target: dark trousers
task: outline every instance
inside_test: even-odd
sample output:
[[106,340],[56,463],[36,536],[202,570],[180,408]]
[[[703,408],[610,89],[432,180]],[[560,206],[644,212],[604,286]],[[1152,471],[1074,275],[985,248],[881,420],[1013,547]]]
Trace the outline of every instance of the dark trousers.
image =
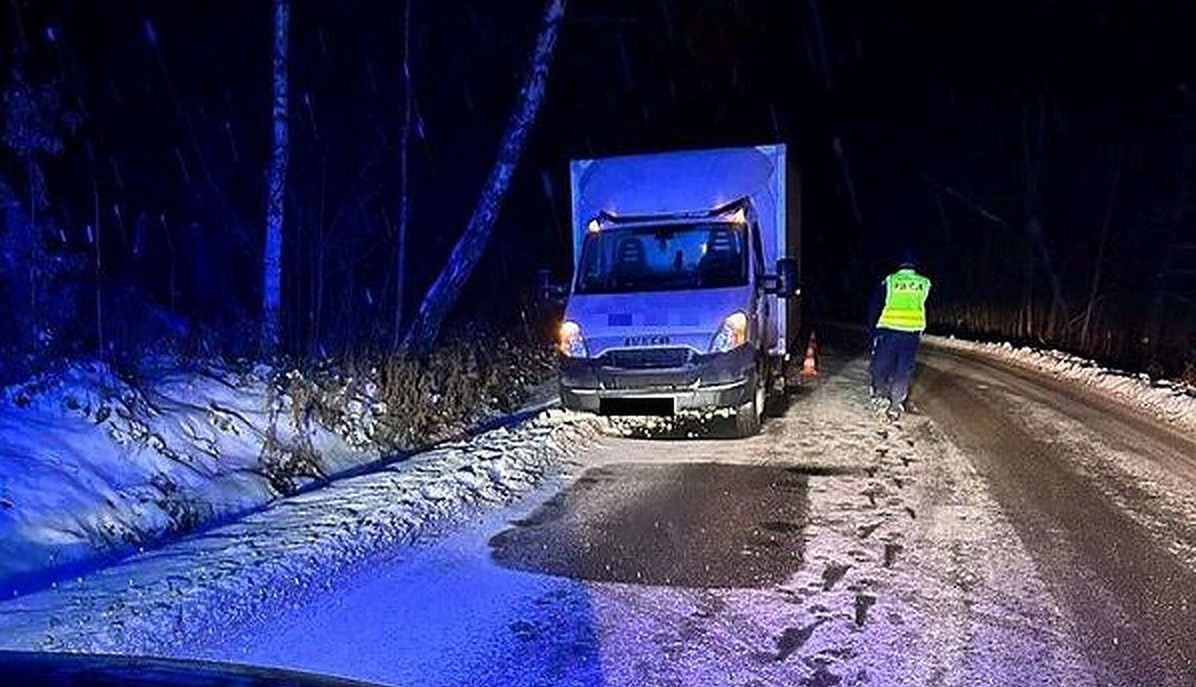
[[874,335],[870,370],[871,374],[872,393],[883,398],[887,398],[896,403],[903,403],[908,395],[915,367],[915,358],[920,336],[918,332],[906,332],[882,328],[877,328]]

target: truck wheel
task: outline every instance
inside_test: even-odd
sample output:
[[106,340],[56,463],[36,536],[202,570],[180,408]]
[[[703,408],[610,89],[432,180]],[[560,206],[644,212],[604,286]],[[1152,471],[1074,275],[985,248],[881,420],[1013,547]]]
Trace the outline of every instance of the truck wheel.
[[737,410],[735,421],[736,437],[743,438],[753,436],[759,433],[761,426],[765,400],[766,390],[761,381],[760,375],[756,373],[755,377],[754,391],[749,401],[741,404]]
[[777,360],[766,384],[765,403],[763,411],[763,417],[781,417],[786,413],[790,399],[790,389],[784,361]]
[[784,380],[779,380],[770,386],[766,395],[766,399],[764,411],[764,415],[771,418],[782,417],[787,411],[790,400],[790,396],[789,391],[785,385]]

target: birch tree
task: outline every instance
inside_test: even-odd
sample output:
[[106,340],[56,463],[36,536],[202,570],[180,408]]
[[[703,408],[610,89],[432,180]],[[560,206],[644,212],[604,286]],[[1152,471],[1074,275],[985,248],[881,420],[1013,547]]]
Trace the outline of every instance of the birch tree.
[[288,132],[288,41],[290,10],[289,0],[274,0],[273,58],[273,103],[272,110],[273,132],[272,156],[268,176],[268,186],[265,245],[263,259],[262,343],[266,353],[270,355],[277,353],[280,338],[281,278],[285,191],[289,148]]
[[455,245],[446,264],[423,298],[415,319],[405,337],[401,348],[405,352],[420,355],[429,352],[436,340],[444,320],[455,302],[484,251],[492,234],[496,218],[513,173],[544,96],[552,55],[565,12],[565,0],[548,0],[536,44],[523,85],[501,141],[498,156],[464,232]]
[[406,239],[409,216],[409,174],[408,155],[413,113],[413,98],[410,61],[410,46],[411,0],[404,0],[403,39],[403,50],[401,72],[403,83],[403,120],[401,125],[398,156],[399,160],[399,199],[396,225],[397,231],[395,311],[394,322],[394,346],[396,349],[401,342],[403,327],[406,278]]

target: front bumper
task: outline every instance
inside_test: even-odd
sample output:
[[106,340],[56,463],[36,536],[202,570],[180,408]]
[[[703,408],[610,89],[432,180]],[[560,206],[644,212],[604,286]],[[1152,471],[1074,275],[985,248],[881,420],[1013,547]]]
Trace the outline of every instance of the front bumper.
[[606,414],[665,415],[680,411],[738,407],[752,398],[754,387],[757,354],[753,346],[745,345],[727,353],[711,354],[694,354],[684,366],[672,368],[628,369],[605,366],[600,360],[564,358],[560,359],[560,395],[562,406],[568,409]]

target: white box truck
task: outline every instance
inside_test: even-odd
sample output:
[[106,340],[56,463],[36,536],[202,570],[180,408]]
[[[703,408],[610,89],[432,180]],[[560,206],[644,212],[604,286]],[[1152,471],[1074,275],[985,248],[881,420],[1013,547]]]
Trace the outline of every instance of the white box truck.
[[784,144],[735,148],[683,151],[572,161],[571,166],[572,223],[575,270],[558,339],[561,402],[564,407],[604,414],[666,415],[688,410],[734,408],[737,433],[744,436],[758,432],[768,391],[783,386],[800,331],[800,196],[798,171]]

